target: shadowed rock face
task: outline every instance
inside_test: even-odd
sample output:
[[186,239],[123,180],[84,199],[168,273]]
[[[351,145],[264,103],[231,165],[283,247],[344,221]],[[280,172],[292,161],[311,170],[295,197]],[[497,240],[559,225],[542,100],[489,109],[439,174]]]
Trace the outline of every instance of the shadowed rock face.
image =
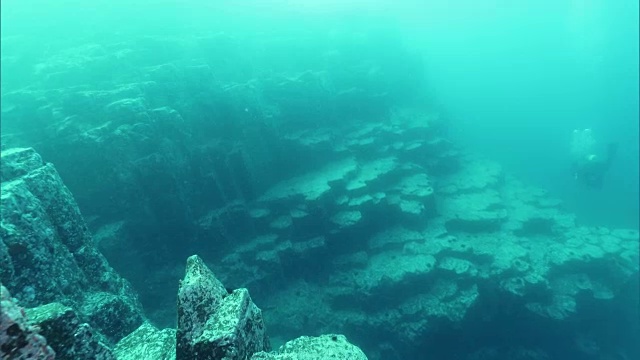
[[59,303],[51,303],[34,308],[25,310],[30,322],[37,324],[40,330],[40,334],[44,336],[50,345],[55,351],[57,360],[67,359],[70,360],[89,360],[93,359],[108,360],[115,360],[116,358],[111,349],[100,339],[104,339],[103,335],[95,331],[89,324],[81,322],[77,314],[74,310]]
[[276,351],[271,353],[261,352],[254,355],[251,360],[275,360],[298,359],[337,359],[366,360],[367,358],[359,348],[348,342],[344,335],[327,334],[317,337],[304,336],[288,342],[283,345]]
[[142,310],[136,295],[126,280],[122,279],[110,266],[94,245],[89,231],[72,195],[63,183],[53,165],[42,161],[41,157],[31,148],[8,149],[2,152],[2,220],[0,248],[1,267],[0,280],[24,306],[31,307],[51,302],[58,302],[77,309],[79,317],[84,321],[90,320],[93,325],[106,336],[106,341],[114,343],[138,327],[143,321]]
[[4,286],[0,286],[1,295],[0,318],[0,355],[2,359],[18,359],[67,360],[115,360],[116,358],[109,347],[100,340],[103,336],[86,323],[81,323],[75,311],[59,303],[52,303],[29,309],[22,308],[11,296],[8,290]]

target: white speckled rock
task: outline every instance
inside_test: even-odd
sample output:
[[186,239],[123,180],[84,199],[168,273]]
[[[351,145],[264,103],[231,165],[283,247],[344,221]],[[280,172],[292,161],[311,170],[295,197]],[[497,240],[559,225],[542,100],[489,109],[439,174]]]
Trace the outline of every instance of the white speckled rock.
[[118,360],[175,360],[175,343],[176,333],[175,329],[167,329],[159,330],[149,323],[144,323],[135,331],[130,334],[119,342],[113,350]]
[[352,344],[342,335],[327,334],[316,337],[303,336],[286,343],[275,352],[270,353],[262,352],[254,354],[251,360],[306,360],[334,359],[367,360],[366,355],[356,346]]
[[269,346],[261,311],[252,301],[246,289],[237,289],[229,293],[222,284],[198,256],[192,256],[188,258],[185,278],[181,282],[178,294],[178,327],[176,335],[176,360],[191,359],[207,360],[222,359],[247,359],[255,352],[269,350]]

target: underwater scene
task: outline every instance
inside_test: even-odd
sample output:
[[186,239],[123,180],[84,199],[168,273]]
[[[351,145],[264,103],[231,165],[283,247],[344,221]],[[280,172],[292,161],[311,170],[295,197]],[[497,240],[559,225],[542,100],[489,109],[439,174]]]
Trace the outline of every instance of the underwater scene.
[[0,359],[232,360],[361,359],[381,360],[640,360],[638,0],[342,0],[54,0],[1,0],[1,82]]

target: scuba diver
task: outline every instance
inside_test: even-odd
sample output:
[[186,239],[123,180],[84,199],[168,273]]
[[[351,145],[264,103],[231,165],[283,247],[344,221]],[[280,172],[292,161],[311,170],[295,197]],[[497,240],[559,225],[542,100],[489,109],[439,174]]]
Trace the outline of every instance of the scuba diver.
[[572,170],[574,179],[591,188],[598,189],[602,189],[604,175],[610,167],[613,158],[617,150],[617,143],[609,143],[605,149],[598,149],[594,140],[591,129],[586,129],[582,130],[574,130],[572,144],[572,153],[573,159]]

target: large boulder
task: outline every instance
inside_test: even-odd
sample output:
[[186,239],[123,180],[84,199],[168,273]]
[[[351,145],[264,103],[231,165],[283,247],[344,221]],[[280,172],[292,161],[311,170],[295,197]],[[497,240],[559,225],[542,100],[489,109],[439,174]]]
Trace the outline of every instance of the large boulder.
[[266,333],[261,311],[252,301],[247,290],[242,288],[228,291],[198,256],[192,256],[188,258],[185,278],[181,281],[178,294],[178,326],[176,334],[176,359],[202,359],[206,360],[229,359],[247,359],[254,353],[261,351],[268,350],[270,346]]

